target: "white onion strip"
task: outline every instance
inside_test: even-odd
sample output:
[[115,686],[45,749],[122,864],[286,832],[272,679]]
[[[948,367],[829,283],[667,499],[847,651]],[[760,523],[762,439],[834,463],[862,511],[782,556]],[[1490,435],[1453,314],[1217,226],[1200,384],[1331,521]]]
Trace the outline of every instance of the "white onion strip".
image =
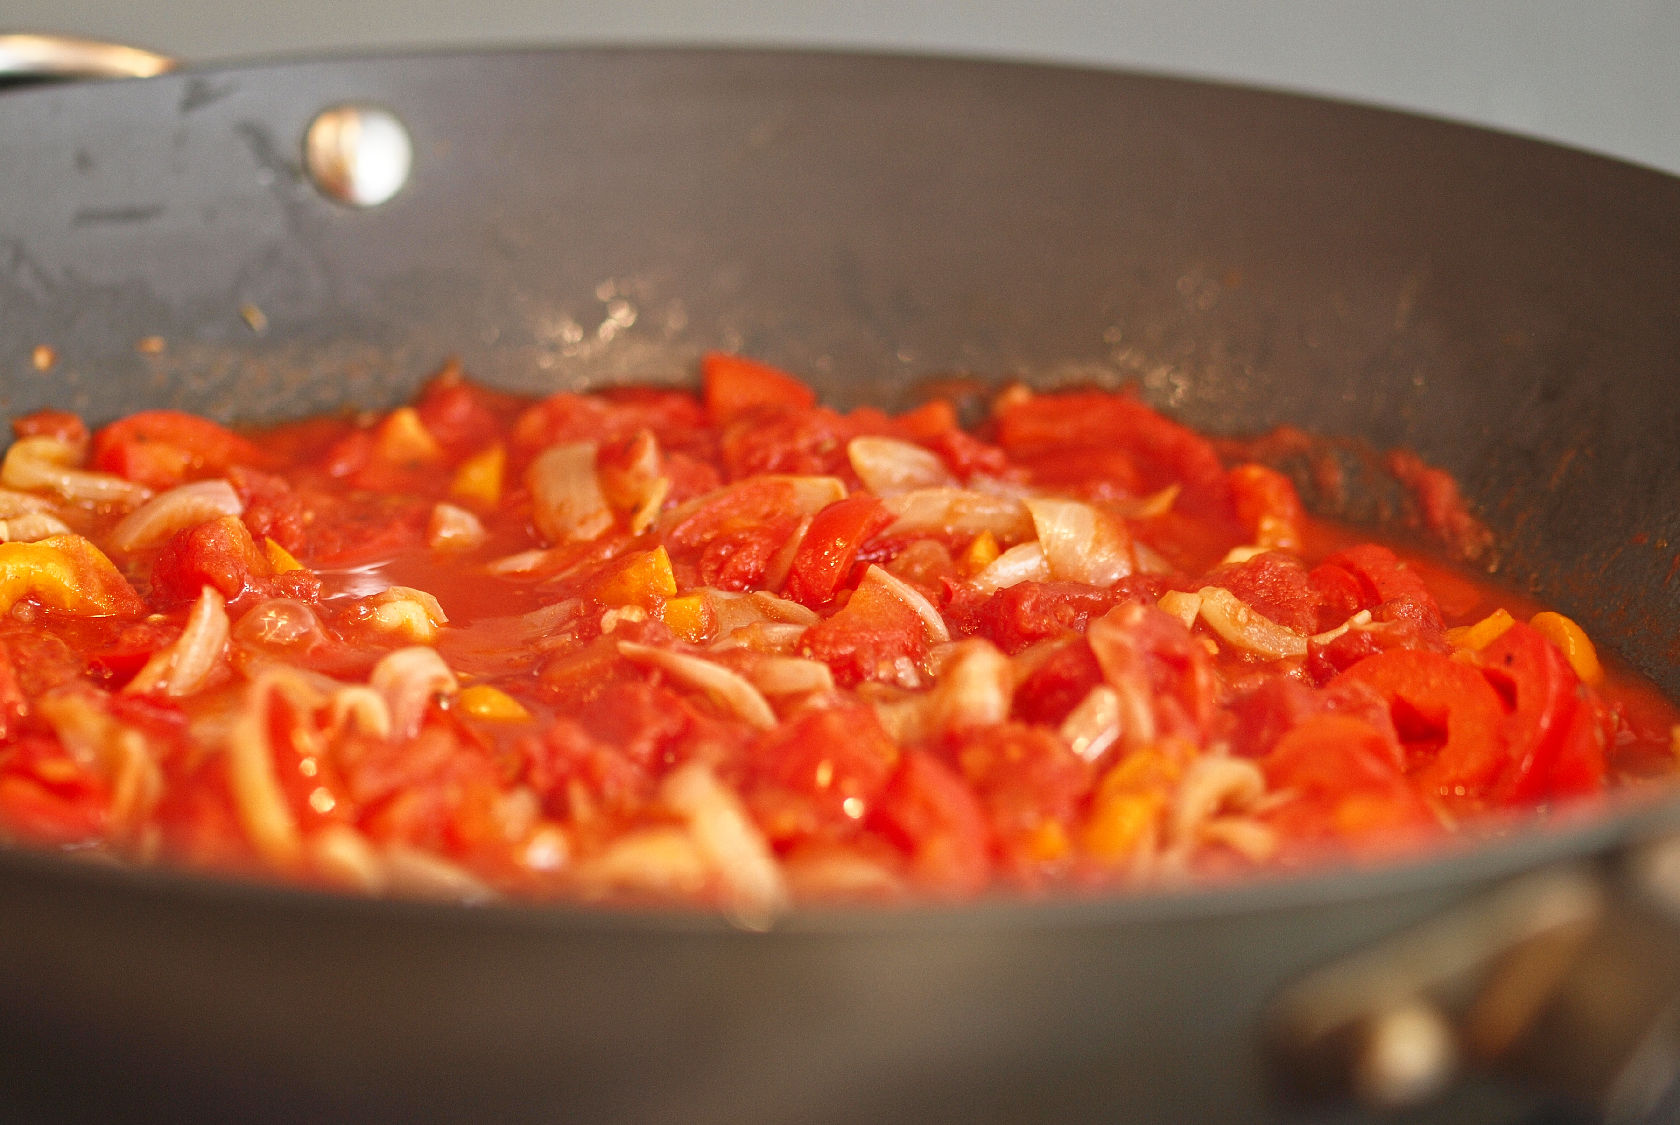
[[147,693],[181,697],[198,691],[207,681],[226,651],[230,633],[230,625],[223,596],[211,586],[204,586],[185,622],[183,631],[174,642],[154,652],[143,667],[123,689],[124,693]]
[[970,585],[983,595],[1013,586],[1025,581],[1047,581],[1052,576],[1042,548],[1037,542],[1028,542],[1009,548],[970,580]]
[[965,489],[934,488],[914,490],[884,497],[884,508],[897,518],[883,533],[887,535],[946,533],[971,536],[988,531],[1001,541],[1014,542],[1033,536],[1033,520],[1021,499]]
[[949,631],[941,615],[922,593],[906,582],[877,565],[871,564],[867,569],[859,587],[866,583],[872,583],[894,596],[914,611],[924,624],[929,640],[937,644],[947,643],[951,639]]
[[762,694],[742,675],[704,658],[629,641],[619,641],[617,647],[622,655],[636,663],[658,668],[680,681],[703,692],[720,706],[758,729],[769,730],[777,726],[775,714]]
[[526,473],[526,481],[531,491],[533,503],[533,522],[548,542],[556,545],[596,539],[612,527],[613,516],[598,482],[596,470],[597,447],[592,441],[554,445],[536,456]]
[[1201,618],[1223,639],[1237,647],[1269,659],[1304,657],[1307,651],[1307,637],[1266,617],[1222,587],[1208,586],[1199,590]]
[[158,544],[180,531],[222,516],[240,516],[244,510],[242,501],[228,480],[217,479],[191,482],[156,495],[128,514],[112,529],[111,542],[120,552],[131,552]]
[[709,766],[693,760],[673,771],[665,780],[660,791],[665,803],[685,818],[696,847],[720,879],[726,896],[724,905],[736,923],[746,929],[765,930],[789,901],[783,874],[765,838],[735,793],[718,780]]
[[0,483],[10,488],[28,491],[47,491],[69,500],[113,504],[128,508],[140,504],[152,495],[151,489],[111,473],[82,470],[73,466],[79,459],[78,451],[69,444],[49,436],[39,435],[19,439],[11,444],[0,467]]
[[1024,501],[1033,521],[1036,534],[1052,578],[1106,588],[1136,570],[1130,536],[1121,520],[1093,505],[1073,500],[1046,498],[1029,498]]
[[391,733],[399,737],[412,737],[417,733],[432,702],[438,696],[456,693],[459,686],[457,679],[442,657],[432,648],[417,645],[392,651],[380,659],[369,675],[369,686],[385,700],[389,713]]
[[882,436],[869,435],[855,438],[848,443],[847,452],[850,464],[866,488],[880,496],[916,489],[951,487],[956,484],[956,479],[939,456],[931,451],[909,442]]

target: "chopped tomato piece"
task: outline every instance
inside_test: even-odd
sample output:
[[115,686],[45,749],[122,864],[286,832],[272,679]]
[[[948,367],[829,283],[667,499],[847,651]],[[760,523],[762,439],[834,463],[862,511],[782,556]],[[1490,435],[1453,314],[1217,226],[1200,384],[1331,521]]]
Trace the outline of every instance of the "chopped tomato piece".
[[702,357],[701,372],[704,402],[713,422],[725,422],[750,409],[766,405],[808,408],[815,404],[815,394],[811,389],[788,373],[767,364],[732,354],[712,352]]
[[829,602],[849,574],[864,541],[888,525],[892,518],[878,498],[869,494],[859,494],[837,501],[817,513],[792,561],[784,586],[787,596],[813,608]]
[[985,813],[976,795],[960,776],[928,753],[910,750],[881,797],[870,825],[909,856],[912,879],[927,893],[941,897],[963,897],[980,891],[990,879],[989,838]]
[[92,463],[95,468],[114,473],[156,489],[166,489],[189,480],[218,474],[235,464],[257,465],[263,460],[260,451],[252,442],[205,418],[173,410],[151,410],[131,415],[99,430],[93,437]]
[[1509,701],[1503,731],[1510,755],[1496,787],[1496,798],[1506,803],[1532,803],[1561,795],[1577,796],[1598,792],[1604,777],[1603,740],[1582,687],[1565,654],[1531,626],[1514,622],[1477,655],[1486,679]]
[[1499,697],[1478,669],[1429,650],[1392,650],[1366,658],[1344,672],[1343,676],[1372,686],[1388,701],[1394,724],[1406,746],[1408,772],[1414,772],[1426,792],[1451,800],[1483,797],[1498,778],[1507,760],[1502,730],[1503,710]]
[[926,628],[920,616],[900,598],[876,585],[866,585],[855,591],[845,605],[831,616],[810,627],[799,641],[800,654],[828,663],[837,681],[848,687],[869,680],[916,683],[920,677],[916,667],[927,650]]

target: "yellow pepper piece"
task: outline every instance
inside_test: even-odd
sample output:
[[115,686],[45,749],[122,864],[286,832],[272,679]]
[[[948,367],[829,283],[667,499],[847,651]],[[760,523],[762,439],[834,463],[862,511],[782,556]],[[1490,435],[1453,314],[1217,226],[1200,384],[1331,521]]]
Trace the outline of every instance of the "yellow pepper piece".
[[276,574],[305,569],[291,553],[270,537],[265,537],[264,545],[267,558],[271,567]]
[[666,626],[675,636],[690,643],[699,644],[707,640],[715,626],[715,615],[706,597],[702,594],[692,594],[668,599],[664,602],[660,617]]
[[398,464],[436,461],[442,454],[441,446],[427,428],[414,408],[405,406],[392,411],[379,425],[376,440],[377,455],[389,462]]
[[145,607],[140,598],[111,561],[91,542],[76,534],[60,534],[31,543],[15,542],[0,544],[0,612],[8,612],[18,600],[32,595],[45,605],[83,616],[99,616],[142,613]]
[[618,569],[598,583],[594,591],[595,597],[605,605],[614,606],[635,605],[650,611],[655,610],[661,601],[673,597],[677,590],[670,560],[665,548],[661,546],[650,551],[629,555]]
[[1033,859],[1043,862],[1055,861],[1064,857],[1070,851],[1071,845],[1064,827],[1059,820],[1047,820],[1042,822],[1033,829],[1029,841],[1029,853]]
[[1449,629],[1446,634],[1447,640],[1456,648],[1479,651],[1502,635],[1515,621],[1510,613],[1500,607],[1481,620],[1471,625]]
[[456,705],[475,718],[491,721],[514,722],[528,720],[531,716],[527,709],[507,693],[488,685],[478,684],[463,688],[456,696]]
[[1530,624],[1563,652],[1575,672],[1585,684],[1594,685],[1601,683],[1604,675],[1595,647],[1584,631],[1571,618],[1555,612],[1543,611],[1531,618]]
[[1099,859],[1112,862],[1124,859],[1134,853],[1153,830],[1158,816],[1164,804],[1164,799],[1160,794],[1119,792],[1098,801],[1094,806],[1081,834],[1081,842],[1086,852]]
[[506,466],[506,450],[499,442],[468,458],[458,467],[451,485],[451,493],[455,498],[476,506],[482,510],[493,509],[501,502]]
[[961,565],[965,574],[971,576],[978,573],[995,561],[1001,552],[995,536],[988,530],[982,530],[970,543],[961,556]]

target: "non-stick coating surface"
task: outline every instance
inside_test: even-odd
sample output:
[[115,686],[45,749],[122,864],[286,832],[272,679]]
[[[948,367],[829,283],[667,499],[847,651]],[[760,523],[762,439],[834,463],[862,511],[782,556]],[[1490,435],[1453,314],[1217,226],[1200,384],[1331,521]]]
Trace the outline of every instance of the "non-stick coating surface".
[[[144,405],[181,405],[248,422],[397,398],[451,353],[496,384],[530,389],[684,374],[704,347],[736,348],[814,376],[836,402],[900,400],[907,376],[942,371],[1139,383],[1149,398],[1201,427],[1249,433],[1283,422],[1416,451],[1452,470],[1505,544],[1504,565],[1675,693],[1680,610],[1672,588],[1680,531],[1680,182],[1649,172],[1484,132],[1294,98],[1147,78],[1007,65],[780,53],[544,52],[300,63],[6,94],[0,104],[0,406],[13,413],[52,403],[102,419]],[[0,996],[9,1088],[99,1109],[150,1104],[162,1114],[457,1116],[467,1113],[634,1120],[1263,1119],[1272,1113],[1254,1047],[1254,1021],[1268,992],[1291,975],[1549,853],[1599,846],[1622,830],[1614,823],[1561,844],[1543,839],[1399,875],[1124,905],[808,922],[765,936],[677,922],[379,906],[86,872],[0,855]],[[405,120],[417,144],[413,182],[387,207],[354,212],[319,197],[298,170],[303,129],[316,111],[341,101],[374,101]],[[31,362],[40,344],[57,352],[46,373]]]

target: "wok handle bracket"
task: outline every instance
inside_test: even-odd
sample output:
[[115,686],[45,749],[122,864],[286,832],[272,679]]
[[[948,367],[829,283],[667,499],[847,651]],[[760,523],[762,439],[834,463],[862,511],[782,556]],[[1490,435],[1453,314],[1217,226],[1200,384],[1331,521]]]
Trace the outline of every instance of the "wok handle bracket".
[[1593,1108],[1607,1125],[1645,1123],[1680,1094],[1680,832],[1635,845],[1611,860],[1546,868],[1483,893],[1422,924],[1309,974],[1278,993],[1268,1014],[1264,1043],[1282,1096],[1295,1103],[1354,1099],[1377,1111],[1414,1109],[1437,1098],[1468,1070],[1499,1077]]

